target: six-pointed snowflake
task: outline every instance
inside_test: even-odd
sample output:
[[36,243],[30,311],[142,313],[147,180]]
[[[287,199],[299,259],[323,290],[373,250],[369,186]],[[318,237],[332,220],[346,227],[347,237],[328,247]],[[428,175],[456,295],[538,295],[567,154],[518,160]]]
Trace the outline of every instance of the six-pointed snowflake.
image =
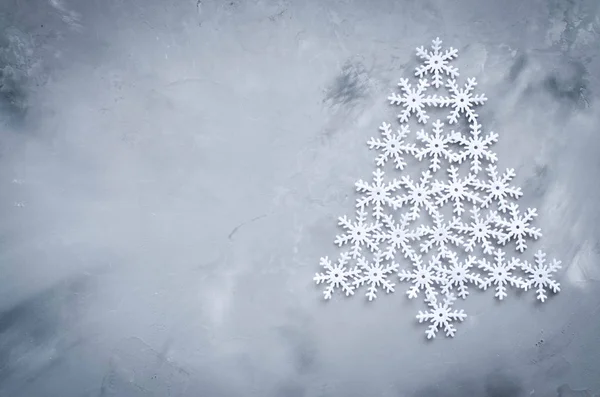
[[[335,237],[335,243],[345,250],[335,263],[327,257],[321,257],[320,264],[324,271],[313,276],[316,284],[326,284],[323,297],[330,299],[336,289],[348,296],[363,287],[368,300],[375,300],[379,291],[391,293],[397,288],[389,276],[397,273],[400,282],[410,283],[406,293],[411,300],[422,295],[429,308],[427,312],[419,311],[418,321],[430,323],[425,335],[432,340],[440,330],[451,338],[456,333],[455,324],[467,318],[464,311],[451,308],[457,296],[466,299],[470,294],[470,286],[485,290],[494,286],[496,299],[504,300],[510,287],[526,291],[535,290],[537,301],[546,302],[549,292],[558,293],[561,286],[553,277],[561,267],[560,260],[547,261],[544,251],[538,250],[532,263],[513,257],[508,260],[502,247],[515,240],[517,251],[523,253],[527,248],[527,240],[542,237],[541,230],[531,225],[538,212],[530,208],[521,213],[516,202],[522,195],[521,189],[510,185],[515,176],[514,169],[506,169],[502,174],[496,169],[497,155],[490,149],[498,140],[498,134],[491,132],[484,133],[475,108],[488,101],[484,94],[475,94],[476,80],[469,77],[462,88],[457,81],[459,70],[449,64],[458,56],[455,48],[442,49],[442,41],[436,38],[429,49],[416,48],[421,62],[414,72],[419,81],[413,85],[406,79],[401,79],[399,85],[401,93],[388,96],[390,103],[403,107],[398,117],[401,125],[394,133],[390,123],[381,123],[381,137],[368,139],[369,147],[378,151],[372,183],[360,180],[355,184],[360,196],[356,201],[356,216],[353,220],[345,216],[339,217],[339,224],[345,231]],[[413,144],[407,122],[414,113],[417,123],[428,124],[430,107],[451,108],[447,119],[450,124],[458,124],[463,115],[470,129],[469,133],[443,131],[444,124],[438,119],[433,123],[431,132],[418,131]],[[407,166],[407,155],[426,163],[428,169],[422,172],[418,181],[407,175],[389,177],[389,172],[402,172]],[[431,87],[436,90],[447,89],[447,96],[430,95],[427,91]],[[441,169],[445,171],[434,181],[432,175]],[[430,216],[421,218],[422,208]],[[408,267],[397,271],[404,262]],[[448,81],[442,89],[444,77]],[[465,205],[470,205],[466,215]]]

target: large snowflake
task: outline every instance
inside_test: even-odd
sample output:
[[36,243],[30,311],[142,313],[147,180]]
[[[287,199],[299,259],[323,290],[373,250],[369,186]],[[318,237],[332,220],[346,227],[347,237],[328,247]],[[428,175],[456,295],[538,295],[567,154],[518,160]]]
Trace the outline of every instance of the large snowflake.
[[476,88],[477,83],[475,78],[468,78],[464,88],[459,88],[455,79],[449,79],[446,85],[450,93],[450,96],[432,98],[434,99],[431,100],[441,107],[451,107],[452,109],[450,113],[447,117],[451,125],[457,123],[460,115],[464,114],[470,123],[474,122],[478,116],[474,109],[475,106],[483,105],[487,100],[484,94],[473,95],[472,91]]
[[420,291],[433,296],[437,295],[436,285],[440,285],[444,283],[445,279],[443,276],[439,275],[437,271],[438,260],[434,256],[426,265],[423,261],[422,257],[418,255],[412,256],[412,269],[410,270],[402,269],[398,274],[398,276],[402,282],[411,282],[412,284],[406,292],[408,298],[412,299],[417,298]]
[[469,294],[469,285],[471,284],[480,287],[484,281],[479,274],[471,270],[477,263],[477,257],[469,255],[464,261],[460,261],[456,253],[452,252],[447,254],[444,258],[438,258],[438,263],[436,266],[436,270],[439,275],[444,278],[441,289],[441,294],[449,294],[455,289],[458,296],[465,300]]
[[408,125],[401,125],[400,129],[394,134],[391,128],[391,124],[383,122],[379,128],[384,139],[382,139],[371,137],[367,143],[371,149],[376,149],[381,152],[376,159],[377,166],[382,167],[390,160],[393,160],[396,169],[403,170],[406,165],[404,157],[405,154],[409,154],[414,155],[416,152],[416,148],[415,144],[404,142],[410,131]]
[[388,97],[390,104],[401,106],[404,108],[397,117],[402,124],[408,122],[410,115],[414,113],[417,117],[418,123],[426,124],[429,118],[425,109],[426,106],[434,106],[437,102],[437,98],[434,96],[424,94],[430,85],[425,79],[420,79],[416,87],[414,89],[408,81],[408,79],[402,78],[398,84],[402,92],[401,95],[393,93]]
[[367,283],[368,287],[366,293],[367,298],[371,301],[377,297],[377,291],[381,288],[387,293],[394,292],[394,288],[395,284],[388,279],[388,275],[397,272],[399,265],[394,262],[384,264],[385,259],[383,253],[378,252],[373,255],[374,258],[372,262],[363,257],[359,258],[358,265],[363,272],[355,277],[354,284],[357,288]]
[[486,289],[493,285],[495,286],[495,295],[500,301],[507,297],[507,286],[509,285],[515,287],[522,288],[522,278],[515,275],[514,272],[519,266],[519,259],[513,258],[508,263],[505,259],[505,253],[500,250],[496,250],[494,257],[494,262],[488,262],[485,258],[480,260],[478,267],[487,273],[487,275],[481,285],[482,289]]
[[444,222],[444,217],[439,212],[433,216],[434,226],[428,226],[424,225],[420,227],[420,232],[427,239],[420,244],[422,253],[428,253],[433,247],[437,247],[439,253],[446,256],[450,250],[448,247],[450,245],[459,246],[463,244],[463,237],[453,232],[453,229],[460,225],[460,219],[454,216],[450,222]]
[[384,208],[386,205],[395,209],[400,205],[398,199],[391,194],[401,187],[399,180],[393,179],[387,183],[384,182],[384,172],[378,167],[373,173],[374,179],[373,183],[370,184],[362,180],[357,181],[355,184],[357,191],[365,194],[357,200],[356,206],[361,209],[363,209],[369,205],[372,205],[373,216],[377,219],[379,219],[383,216]]
[[423,147],[417,149],[415,153],[416,158],[421,161],[427,156],[430,160],[430,168],[434,173],[441,168],[441,160],[444,159],[451,161],[455,161],[455,154],[448,148],[458,137],[454,131],[448,134],[443,134],[443,128],[444,124],[438,119],[432,124],[433,128],[433,134],[426,133],[423,129],[417,132],[417,139],[424,143]]
[[557,294],[560,290],[560,284],[552,278],[553,274],[557,272],[561,267],[561,262],[555,259],[554,259],[548,264],[546,258],[546,253],[539,249],[534,256],[535,260],[535,264],[531,264],[526,261],[521,261],[521,269],[528,275],[527,279],[523,281],[522,286],[525,291],[536,287],[536,298],[544,303],[547,298],[547,289]]
[[469,159],[471,163],[471,171],[475,174],[479,173],[482,170],[481,163],[483,159],[491,163],[495,163],[497,160],[497,155],[488,148],[498,140],[498,134],[494,132],[490,132],[487,136],[482,136],[481,131],[481,126],[475,119],[470,125],[470,136],[467,137],[460,133],[455,134],[455,142],[461,145],[462,149],[455,157],[457,162],[461,163],[467,159]]
[[455,337],[456,329],[453,323],[463,321],[467,318],[467,314],[462,310],[454,310],[453,305],[456,300],[455,296],[449,293],[441,302],[435,295],[428,295],[425,300],[429,308],[427,311],[419,311],[416,317],[420,323],[426,322],[431,323],[426,331],[426,335],[428,339],[435,338],[438,331],[443,330],[447,337]]
[[400,215],[400,221],[396,222],[393,215],[387,215],[382,218],[382,222],[386,229],[380,231],[375,234],[375,238],[379,244],[383,241],[388,242],[388,247],[385,252],[387,260],[395,257],[396,252],[400,250],[406,259],[412,257],[415,253],[411,245],[411,243],[419,239],[422,235],[419,229],[411,230],[410,231],[409,226],[413,220],[410,214],[405,213]]
[[496,202],[499,210],[505,213],[509,206],[509,198],[517,199],[521,197],[522,193],[520,187],[514,187],[509,185],[509,183],[516,175],[514,169],[508,169],[501,175],[499,174],[495,165],[489,165],[486,169],[489,179],[488,181],[476,180],[473,184],[475,189],[484,191],[486,195],[482,200],[482,207],[487,208],[492,202]]
[[356,214],[356,218],[353,222],[345,215],[339,218],[339,224],[345,231],[345,233],[336,236],[335,243],[340,247],[349,244],[351,245],[350,253],[354,259],[361,256],[363,246],[365,246],[372,252],[377,250],[378,246],[373,236],[373,233],[381,229],[381,224],[377,222],[375,223],[367,223],[367,214],[364,210],[359,208]]
[[449,181],[446,183],[436,180],[433,184],[439,192],[439,196],[436,201],[436,204],[440,206],[445,204],[449,201],[453,201],[453,212],[459,216],[464,213],[464,202],[478,203],[480,200],[477,193],[470,188],[475,182],[476,178],[474,174],[469,174],[464,178],[459,178],[459,171],[457,167],[452,166],[448,168]]
[[352,280],[360,274],[360,269],[357,267],[350,268],[347,266],[352,256],[348,253],[344,252],[339,256],[337,263],[333,263],[327,256],[320,258],[320,266],[324,268],[325,272],[320,273],[316,273],[313,280],[318,284],[328,284],[323,292],[325,299],[331,299],[331,298],[335,289],[340,289],[348,296],[354,294],[354,288]]
[[432,186],[431,182],[432,174],[428,171],[424,171],[421,175],[420,181],[417,183],[408,176],[404,176],[400,179],[400,183],[408,192],[408,194],[404,194],[398,197],[399,206],[402,207],[409,205],[410,209],[409,213],[413,219],[420,217],[421,209],[424,208],[432,216],[438,214],[438,209],[435,203],[435,195],[439,192],[439,188]]
[[510,218],[497,217],[495,221],[497,225],[502,226],[504,234],[499,240],[500,244],[504,245],[511,240],[516,240],[516,249],[522,253],[527,248],[526,241],[527,237],[537,239],[542,236],[541,229],[533,227],[530,224],[537,215],[537,210],[534,208],[528,208],[525,213],[521,215],[517,204],[513,203],[509,207]]
[[465,252],[473,252],[475,247],[479,245],[485,254],[491,255],[494,251],[494,244],[504,237],[504,233],[495,227],[498,214],[494,211],[488,211],[485,217],[480,214],[480,210],[477,206],[473,206],[471,210],[470,223],[460,223],[454,228],[460,233],[469,235],[468,236],[464,244]]
[[423,46],[417,48],[416,50],[418,57],[422,59],[423,63],[416,68],[415,73],[416,77],[423,78],[427,75],[432,76],[432,85],[438,88],[442,85],[442,76],[445,75],[451,78],[455,78],[459,76],[458,68],[449,65],[450,61],[456,58],[458,54],[458,50],[451,47],[443,52],[442,51],[442,41],[438,38],[432,40],[431,51],[426,50]]

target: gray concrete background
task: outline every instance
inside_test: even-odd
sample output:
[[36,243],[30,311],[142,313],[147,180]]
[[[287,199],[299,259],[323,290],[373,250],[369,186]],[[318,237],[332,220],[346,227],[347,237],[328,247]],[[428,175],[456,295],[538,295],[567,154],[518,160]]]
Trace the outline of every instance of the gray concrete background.
[[[600,4],[597,0],[260,1],[4,0],[0,3],[0,115],[0,396],[134,396],[247,396],[316,397],[585,396],[600,395],[599,176]],[[496,149],[502,167],[514,167],[524,192],[523,205],[537,206],[544,236],[538,243],[564,262],[561,293],[545,305],[536,305],[530,294],[498,304],[487,293],[462,304],[471,317],[459,327],[456,338],[427,342],[414,316],[420,305],[397,293],[370,304],[360,296],[324,303],[312,279],[321,255],[335,255],[336,217],[352,210],[354,180],[369,177],[374,156],[365,143],[382,121],[394,122],[396,110],[384,100],[400,78],[413,72],[415,46],[426,45],[437,36],[458,49],[461,75],[478,77],[479,90],[491,98],[480,112],[483,125],[501,134]]]

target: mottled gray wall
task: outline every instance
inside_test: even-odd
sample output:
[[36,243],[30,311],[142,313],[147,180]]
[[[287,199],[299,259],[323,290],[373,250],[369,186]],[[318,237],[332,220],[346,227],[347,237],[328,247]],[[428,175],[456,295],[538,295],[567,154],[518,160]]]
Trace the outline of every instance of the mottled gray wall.
[[[597,0],[384,0],[296,1],[130,0],[3,0],[0,6],[0,321],[0,396],[208,396],[313,397],[589,396],[600,393],[600,247],[599,176],[600,4]],[[523,204],[538,207],[543,244],[563,261],[562,292],[547,305],[537,305],[526,295],[499,304],[486,296],[463,305],[470,315],[453,339],[439,338],[428,344],[413,316],[418,305],[396,294],[369,304],[362,299],[324,301],[311,280],[321,255],[335,254],[336,217],[353,209],[353,182],[370,171],[373,155],[365,144],[382,120],[393,122],[395,111],[384,100],[400,78],[413,70],[415,48],[437,36],[458,49],[461,75],[477,77],[489,100],[480,115],[501,136],[497,148],[501,166],[514,167],[525,194]]]

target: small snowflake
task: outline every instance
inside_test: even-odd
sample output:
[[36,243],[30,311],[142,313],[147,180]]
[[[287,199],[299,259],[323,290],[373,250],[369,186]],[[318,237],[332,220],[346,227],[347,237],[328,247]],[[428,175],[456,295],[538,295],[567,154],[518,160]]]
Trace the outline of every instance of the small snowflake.
[[355,287],[359,287],[365,284],[369,285],[366,295],[370,301],[377,298],[377,292],[380,287],[384,289],[388,293],[394,292],[394,288],[395,284],[388,279],[389,274],[397,272],[399,265],[393,262],[384,266],[382,263],[384,260],[384,255],[380,252],[374,253],[374,258],[372,262],[370,262],[363,257],[359,258],[358,264],[362,271],[361,275],[357,277],[353,283]]
[[442,183],[436,180],[433,184],[439,191],[440,197],[437,198],[436,203],[439,206],[446,204],[449,201],[453,201],[453,212],[459,216],[463,214],[464,210],[464,202],[468,201],[474,204],[480,202],[477,192],[475,192],[468,188],[473,185],[476,179],[475,174],[469,174],[464,178],[460,179],[458,175],[458,168],[452,165],[448,170],[449,178],[450,180],[446,183]]
[[432,51],[425,50],[423,46],[416,48],[417,54],[423,61],[423,64],[417,67],[414,75],[421,78],[428,74],[433,76],[432,83],[437,89],[442,85],[442,75],[445,74],[451,78],[455,78],[459,76],[458,68],[450,66],[449,62],[457,57],[458,53],[458,50],[451,47],[442,53],[441,48],[442,41],[438,38],[432,41]]
[[438,294],[435,288],[435,284],[439,285],[444,283],[445,279],[436,272],[436,267],[437,263],[435,258],[431,259],[428,264],[424,264],[421,256],[417,255],[412,257],[412,271],[402,270],[397,274],[401,282],[410,282],[413,284],[406,292],[409,299],[417,298],[420,291],[422,291],[433,296]]
[[428,171],[423,171],[419,183],[415,183],[409,176],[403,176],[400,180],[401,185],[408,190],[408,194],[405,194],[398,197],[400,208],[408,204],[410,205],[410,214],[413,219],[419,218],[421,209],[424,208],[432,216],[438,213],[438,210],[434,202],[434,196],[440,191],[431,185],[432,174]]
[[429,86],[429,83],[424,79],[420,79],[416,88],[412,88],[412,84],[408,83],[408,79],[402,78],[398,85],[403,93],[399,95],[395,93],[391,94],[388,98],[391,104],[401,106],[404,108],[398,116],[399,121],[402,123],[407,123],[412,112],[416,114],[419,123],[426,124],[429,117],[425,110],[425,106],[434,106],[437,102],[436,97],[431,95],[425,96],[425,92]]
[[478,116],[475,112],[473,108],[478,105],[483,105],[487,100],[484,94],[478,95],[473,95],[472,92],[477,84],[476,79],[474,78],[468,78],[464,89],[460,89],[454,79],[449,79],[446,85],[452,96],[448,97],[436,97],[431,100],[441,107],[446,107],[450,106],[453,109],[447,117],[450,124],[454,124],[458,122],[458,118],[461,113],[466,115],[467,119],[471,123],[476,120]]
[[505,233],[499,240],[500,244],[504,245],[511,240],[516,240],[516,249],[522,253],[527,247],[525,239],[526,237],[530,237],[536,239],[542,236],[541,230],[530,226],[531,221],[537,216],[537,210],[534,208],[528,208],[525,213],[521,216],[517,204],[512,203],[509,207],[510,220],[499,217],[495,220],[496,224],[504,228]]
[[362,250],[362,246],[367,246],[371,252],[377,251],[377,244],[371,234],[381,229],[381,224],[377,222],[369,224],[366,223],[367,214],[363,209],[358,209],[355,222],[351,222],[346,215],[339,218],[339,225],[346,230],[346,233],[336,236],[335,243],[340,247],[347,244],[353,244],[350,252],[353,258],[358,258],[361,254]]
[[469,256],[465,261],[461,262],[458,259],[457,255],[454,253],[450,253],[445,257],[447,265],[440,260],[436,267],[437,273],[445,279],[441,289],[442,294],[446,294],[450,293],[452,289],[456,288],[458,296],[464,299],[466,299],[469,294],[468,287],[470,283],[480,287],[483,281],[480,276],[480,275],[470,270],[477,262],[477,258],[473,256]]
[[408,227],[412,220],[412,217],[408,214],[402,214],[400,217],[400,222],[396,223],[392,215],[387,215],[383,217],[382,222],[387,229],[386,231],[381,231],[374,235],[378,243],[385,241],[389,244],[386,250],[386,259],[393,259],[399,248],[406,258],[411,258],[415,253],[410,243],[421,238],[421,233],[417,230],[409,230]]
[[376,219],[380,219],[383,215],[384,205],[387,205],[392,208],[396,209],[400,206],[397,198],[391,196],[391,193],[395,191],[401,187],[400,181],[394,178],[386,184],[384,182],[384,172],[378,167],[373,173],[374,179],[373,183],[369,184],[362,180],[357,181],[355,185],[358,192],[366,194],[357,200],[356,206],[361,209],[363,209],[370,204],[373,206],[373,215]]
[[460,218],[455,217],[449,222],[444,222],[444,217],[438,213],[433,216],[434,225],[432,227],[424,225],[420,227],[420,231],[424,237],[428,239],[420,244],[421,252],[425,253],[430,251],[435,246],[441,254],[445,255],[449,252],[448,245],[451,244],[457,246],[463,245],[463,238],[453,232],[453,229],[460,225]]
[[451,310],[456,298],[453,294],[448,294],[441,303],[438,300],[435,296],[428,296],[425,300],[429,308],[427,312],[419,311],[416,317],[419,321],[419,323],[428,322],[430,324],[426,333],[428,339],[435,338],[438,331],[442,329],[444,330],[447,337],[454,337],[456,330],[452,322],[461,322],[465,320],[468,315],[462,310]]
[[500,176],[495,165],[489,165],[486,169],[490,181],[483,182],[485,181],[478,180],[473,184],[476,190],[484,190],[488,196],[482,199],[482,207],[486,208],[494,201],[496,201],[500,211],[505,212],[508,208],[508,197],[515,199],[517,199],[522,196],[521,188],[509,186],[508,182],[512,180],[516,175],[514,169],[508,169]]
[[497,250],[494,255],[495,259],[495,263],[491,263],[484,259],[480,259],[478,267],[487,273],[487,277],[483,281],[481,288],[485,290],[494,284],[496,288],[495,296],[500,300],[503,300],[507,295],[507,285],[509,285],[520,288],[522,287],[522,278],[513,275],[513,271],[515,271],[519,265],[518,259],[512,258],[510,262],[505,262],[505,254],[502,250]]
[[481,164],[482,158],[494,164],[497,160],[497,155],[488,148],[493,144],[498,141],[498,134],[494,132],[490,132],[487,136],[483,137],[481,135],[481,126],[475,119],[474,122],[470,124],[471,136],[468,138],[459,133],[455,135],[455,142],[465,148],[456,157],[456,161],[462,164],[467,158],[471,160],[471,172],[476,174],[482,170]]
[[407,137],[410,132],[408,125],[402,125],[401,130],[397,130],[397,134],[393,134],[391,128],[391,124],[383,122],[379,128],[382,132],[383,138],[382,140],[371,137],[367,143],[371,149],[376,149],[381,151],[376,160],[376,165],[382,167],[391,159],[393,159],[396,169],[403,170],[406,165],[406,162],[403,155],[407,153],[413,155],[416,153],[416,148],[414,144],[405,143],[404,139]]
[[443,134],[443,128],[444,124],[438,119],[433,124],[433,134],[430,135],[423,130],[417,131],[417,139],[424,143],[424,147],[416,150],[416,157],[420,162],[426,157],[430,158],[430,168],[434,173],[441,168],[441,158],[451,161],[455,161],[455,154],[449,150],[449,145],[459,138],[453,130],[451,134]]
[[323,293],[325,299],[331,299],[333,293],[335,289],[340,289],[347,295],[345,296],[353,295],[355,287],[350,283],[348,279],[353,279],[359,275],[361,271],[358,267],[350,268],[346,266],[350,260],[350,253],[342,253],[338,259],[337,264],[334,264],[327,256],[320,259],[320,265],[325,269],[325,273],[316,273],[313,279],[317,284],[326,283],[327,285]]
[[552,274],[557,272],[562,267],[561,262],[555,259],[549,264],[546,263],[546,253],[538,249],[538,252],[534,255],[535,261],[535,266],[526,261],[521,261],[521,269],[528,274],[528,279],[523,282],[523,289],[527,291],[533,287],[537,288],[536,291],[536,298],[544,303],[547,298],[547,288],[554,293],[558,293],[560,290],[560,284],[556,281],[552,279]]
[[504,233],[496,228],[494,227],[497,217],[497,213],[494,211],[489,211],[484,218],[480,214],[480,209],[474,205],[470,211],[471,215],[470,217],[472,221],[470,224],[461,223],[454,229],[461,233],[470,235],[466,241],[465,240],[464,247],[466,252],[472,252],[477,244],[481,245],[483,252],[489,255],[493,254],[494,250],[494,246],[493,242],[497,242],[504,237]]

